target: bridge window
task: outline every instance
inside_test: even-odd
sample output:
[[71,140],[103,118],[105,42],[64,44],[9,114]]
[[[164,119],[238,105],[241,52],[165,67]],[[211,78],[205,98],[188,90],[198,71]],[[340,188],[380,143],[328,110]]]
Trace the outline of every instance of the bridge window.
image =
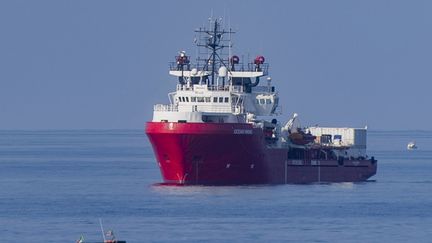
[[210,103],[208,102],[212,102],[211,101],[210,97],[205,97],[205,102]]
[[229,102],[229,98],[227,97],[225,97],[225,103],[228,103]]
[[260,104],[265,104],[265,99],[260,99]]
[[223,97],[219,97],[219,103],[223,103]]
[[217,103],[218,99],[217,97],[213,97],[213,102],[216,103]]
[[197,102],[204,102],[204,97],[197,97]]
[[191,97],[191,102],[196,102],[196,97]]
[[184,97],[186,98],[186,102],[189,102],[189,97]]
[[271,99],[266,99],[266,104],[271,104],[271,102],[272,104]]

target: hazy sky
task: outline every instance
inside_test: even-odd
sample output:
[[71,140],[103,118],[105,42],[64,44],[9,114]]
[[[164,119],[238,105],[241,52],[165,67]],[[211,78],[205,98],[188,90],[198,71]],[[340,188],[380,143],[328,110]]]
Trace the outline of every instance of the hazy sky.
[[173,61],[179,49],[195,54],[193,29],[205,24],[211,12],[230,21],[232,27],[239,33],[234,36],[234,52],[240,56],[263,54],[270,63],[272,78],[280,93],[285,119],[293,112],[298,112],[303,125],[368,126],[372,129],[432,129],[432,1],[371,0],[367,1],[303,1],[128,1],[34,1],[2,0],[0,4],[0,129],[143,128],[145,121],[151,120],[153,104],[168,102],[167,93],[174,89],[176,80],[168,75],[168,62]]

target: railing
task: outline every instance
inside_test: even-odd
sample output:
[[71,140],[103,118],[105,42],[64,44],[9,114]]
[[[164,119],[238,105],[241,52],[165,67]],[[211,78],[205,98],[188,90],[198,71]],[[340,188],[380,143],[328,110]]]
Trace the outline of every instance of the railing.
[[223,86],[213,85],[208,85],[208,90],[213,91],[229,91],[229,86],[227,85]]
[[236,105],[238,106],[219,106],[201,107],[197,107],[197,111],[205,112],[224,113],[229,113],[238,114],[243,112],[244,110],[243,106]]
[[[241,63],[234,65],[234,69],[231,68],[233,67],[228,67],[229,71],[251,72],[263,72],[265,76],[266,75],[267,75],[269,67],[268,63],[257,65],[253,63]],[[176,62],[169,62],[169,67],[170,71],[190,71],[193,69],[202,70],[211,72],[212,70],[212,66],[210,65],[196,64],[186,63],[181,65]],[[219,70],[220,66],[219,64],[216,68],[216,72]],[[228,63],[230,62],[225,62]]]
[[179,91],[184,91],[193,90],[193,87],[191,86],[188,87],[187,85],[179,84],[177,84],[176,90]]
[[[228,113],[239,114],[244,112],[244,108],[242,105],[228,106],[210,106],[192,105],[190,109],[191,112],[203,112],[224,113]],[[157,104],[155,105],[154,106],[154,111],[167,112],[179,112],[178,105],[171,104],[167,105],[161,104]]]
[[[204,70],[204,67],[206,66],[202,65],[190,64],[190,63],[179,65],[181,64],[177,64],[177,62],[169,62],[169,65],[170,71],[182,71],[180,70],[187,71],[191,71],[191,69],[195,68],[198,70]],[[211,66],[209,67],[207,67],[205,71],[211,71]]]
[[[244,92],[244,87],[239,85],[232,86],[228,85],[223,86],[213,85],[207,85],[207,90],[210,91],[223,91],[240,92],[238,93]],[[194,90],[193,86],[188,86],[184,84],[177,84],[176,89],[178,91],[192,91]]]
[[173,112],[177,112],[178,110],[178,106],[173,104],[166,105],[162,104],[157,104],[155,105],[154,106],[154,111],[158,111]]
[[268,74],[269,64],[267,63],[261,64],[258,66],[253,63],[248,63],[247,68],[246,70],[243,69],[243,66],[242,69],[237,71],[254,71],[263,72],[265,76],[266,75]]
[[234,85],[236,86],[231,86],[230,91],[233,92],[237,92],[241,93],[244,92],[244,87],[239,85]]

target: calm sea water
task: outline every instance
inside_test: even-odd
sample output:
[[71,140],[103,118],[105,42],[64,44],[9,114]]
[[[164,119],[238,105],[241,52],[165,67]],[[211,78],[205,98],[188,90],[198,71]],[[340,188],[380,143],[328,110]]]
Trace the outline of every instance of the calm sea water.
[[[432,132],[414,131],[373,131],[368,134],[369,154],[375,156],[379,161],[378,173],[371,182],[303,185],[208,187],[197,186],[181,187],[155,186],[161,179],[152,151],[142,130],[89,130],[59,131],[0,131],[0,238],[2,242],[74,242],[82,234],[88,242],[102,239],[98,219],[102,218],[105,228],[113,228],[118,238],[133,242],[432,242]],[[406,151],[406,144],[414,139],[420,148],[416,151]]]

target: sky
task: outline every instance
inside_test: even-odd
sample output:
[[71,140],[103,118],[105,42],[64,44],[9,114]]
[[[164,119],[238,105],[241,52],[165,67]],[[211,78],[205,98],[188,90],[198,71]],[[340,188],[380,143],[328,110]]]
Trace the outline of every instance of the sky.
[[211,15],[224,18],[237,33],[233,37],[235,54],[253,57],[262,54],[270,64],[270,75],[279,92],[283,114],[280,120],[286,120],[294,112],[299,113],[302,125],[343,126],[362,127],[366,125],[371,129],[400,130],[432,130],[432,1],[365,0],[361,1],[348,0],[248,1],[111,1],[107,0],[77,1],[41,0],[37,1],[3,0],[0,4],[0,129],[143,129],[146,121],[151,120],[154,103],[169,103],[167,94],[175,89],[176,79],[168,75],[168,64],[181,49],[194,54],[194,30],[205,24]]

